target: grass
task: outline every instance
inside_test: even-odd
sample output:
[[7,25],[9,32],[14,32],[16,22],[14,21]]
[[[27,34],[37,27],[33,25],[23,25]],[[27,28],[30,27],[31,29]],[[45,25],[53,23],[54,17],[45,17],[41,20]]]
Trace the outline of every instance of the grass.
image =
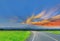
[[29,37],[30,33],[29,31],[0,31],[0,41],[24,41]]
[[48,31],[49,33],[54,34],[60,35],[60,31]]

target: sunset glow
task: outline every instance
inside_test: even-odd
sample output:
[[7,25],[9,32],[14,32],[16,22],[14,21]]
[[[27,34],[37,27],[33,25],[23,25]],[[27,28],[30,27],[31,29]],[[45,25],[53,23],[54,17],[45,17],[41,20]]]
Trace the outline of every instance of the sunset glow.
[[[41,26],[60,26],[60,13],[59,15],[55,15],[54,17],[54,15],[50,17],[48,17],[59,9],[57,8],[52,8],[52,9],[47,12],[49,13],[46,13],[46,10],[43,10],[42,12],[35,16],[34,14],[26,20],[26,24],[29,24]],[[32,20],[37,19],[41,19],[39,18],[43,19],[43,20],[35,22]]]

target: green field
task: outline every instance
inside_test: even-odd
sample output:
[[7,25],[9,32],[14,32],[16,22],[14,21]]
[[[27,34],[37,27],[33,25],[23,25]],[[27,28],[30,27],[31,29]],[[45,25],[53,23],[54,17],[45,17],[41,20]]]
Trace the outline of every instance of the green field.
[[60,35],[60,31],[46,31],[52,34]]
[[24,41],[30,36],[30,32],[28,31],[0,31],[0,41]]

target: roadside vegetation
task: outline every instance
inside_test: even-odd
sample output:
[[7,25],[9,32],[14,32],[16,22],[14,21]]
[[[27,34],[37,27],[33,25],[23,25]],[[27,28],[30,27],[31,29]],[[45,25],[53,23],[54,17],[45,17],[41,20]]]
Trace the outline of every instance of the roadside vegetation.
[[24,41],[30,36],[30,32],[28,31],[0,31],[0,41]]
[[52,34],[60,35],[60,31],[46,31]]

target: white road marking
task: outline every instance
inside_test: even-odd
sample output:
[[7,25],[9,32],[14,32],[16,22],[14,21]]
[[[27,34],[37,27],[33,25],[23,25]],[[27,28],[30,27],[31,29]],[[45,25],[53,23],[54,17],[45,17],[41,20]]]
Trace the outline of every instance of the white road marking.
[[[46,34],[42,33],[41,34],[50,38],[56,41],[58,41],[58,40]],[[38,33],[39,33],[39,32],[38,31]]]
[[32,31],[33,35],[32,41],[34,41],[36,37],[37,33],[34,31]]
[[34,41],[38,33],[39,34],[40,33],[41,34],[54,40],[54,41],[58,41],[58,40],[46,34],[35,31],[32,31],[33,35],[32,41]]

